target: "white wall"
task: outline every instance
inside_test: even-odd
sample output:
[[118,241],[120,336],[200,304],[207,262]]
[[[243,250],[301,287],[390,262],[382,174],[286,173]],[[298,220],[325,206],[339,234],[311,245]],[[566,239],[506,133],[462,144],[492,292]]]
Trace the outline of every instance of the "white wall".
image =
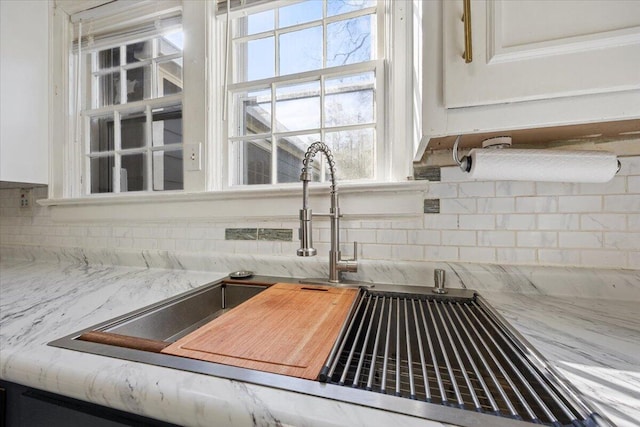
[[48,51],[49,30],[48,19],[49,2],[44,0],[1,0],[0,5],[0,101],[0,181],[9,181],[44,184],[48,182],[48,110],[49,106],[48,63],[49,56]]

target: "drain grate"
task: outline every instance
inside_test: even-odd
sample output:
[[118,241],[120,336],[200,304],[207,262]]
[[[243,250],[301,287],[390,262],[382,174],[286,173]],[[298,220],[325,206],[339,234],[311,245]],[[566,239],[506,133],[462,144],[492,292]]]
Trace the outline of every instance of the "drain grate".
[[491,313],[476,297],[469,299],[363,291],[349,324],[321,376],[321,381],[433,403],[507,417],[530,422],[558,426],[568,425],[579,426],[592,426],[591,414],[571,403],[572,399],[561,394],[553,381],[540,371]]

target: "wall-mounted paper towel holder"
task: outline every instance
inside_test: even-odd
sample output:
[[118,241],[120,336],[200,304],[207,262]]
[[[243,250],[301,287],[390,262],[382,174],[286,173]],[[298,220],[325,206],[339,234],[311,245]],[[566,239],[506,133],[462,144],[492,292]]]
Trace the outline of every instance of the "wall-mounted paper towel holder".
[[614,153],[602,151],[591,151],[587,150],[579,151],[536,149],[518,149],[506,148],[511,146],[511,137],[496,137],[483,141],[483,149],[471,149],[468,155],[459,158],[458,151],[458,146],[461,136],[457,136],[453,148],[453,159],[459,167],[473,179],[488,180],[536,181],[557,182],[603,183],[612,179],[615,174],[620,170],[621,164]]

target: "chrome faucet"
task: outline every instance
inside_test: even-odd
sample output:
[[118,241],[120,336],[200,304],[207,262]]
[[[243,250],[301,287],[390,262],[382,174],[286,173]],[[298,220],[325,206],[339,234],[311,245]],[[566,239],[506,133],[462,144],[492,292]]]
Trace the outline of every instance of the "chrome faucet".
[[339,226],[340,214],[336,181],[335,162],[329,147],[323,142],[317,141],[310,145],[303,160],[303,166],[300,178],[303,184],[303,205],[300,211],[300,226],[299,235],[301,246],[297,251],[297,256],[314,256],[318,253],[313,246],[312,237],[312,219],[314,215],[308,205],[308,186],[313,176],[311,166],[314,157],[318,151],[323,152],[328,162],[331,184],[331,206],[329,215],[321,215],[315,214],[315,216],[329,216],[331,223],[331,246],[329,254],[329,283],[341,284],[341,272],[357,272],[357,242],[354,242],[354,258],[342,260],[341,256],[339,238]]

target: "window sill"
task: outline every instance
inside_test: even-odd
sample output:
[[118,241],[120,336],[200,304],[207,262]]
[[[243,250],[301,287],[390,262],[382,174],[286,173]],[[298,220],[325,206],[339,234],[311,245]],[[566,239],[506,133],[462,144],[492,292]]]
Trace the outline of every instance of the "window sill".
[[[301,207],[301,186],[285,186],[262,188],[246,188],[223,191],[191,193],[178,192],[152,193],[134,193],[115,195],[96,195],[82,198],[44,199],[36,201],[39,205],[51,208],[52,219],[61,222],[76,221],[133,220],[173,220],[196,219],[226,220],[261,219],[298,219],[298,211]],[[360,218],[408,216],[423,215],[423,197],[428,183],[424,181],[406,181],[408,182],[386,183],[346,184],[338,187],[342,214],[346,217]],[[310,186],[310,203],[315,213],[324,213],[329,211],[329,184],[319,184]]]

